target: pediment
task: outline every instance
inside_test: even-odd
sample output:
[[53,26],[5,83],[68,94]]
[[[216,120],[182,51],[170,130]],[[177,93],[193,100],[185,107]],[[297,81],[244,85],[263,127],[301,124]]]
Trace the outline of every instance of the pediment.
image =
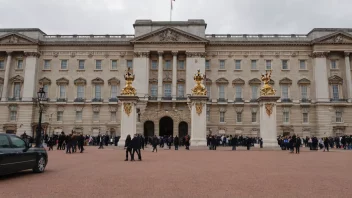
[[247,82],[251,85],[260,85],[261,84],[261,80],[258,79],[258,78],[254,78],[248,81],[250,82]]
[[292,84],[292,80],[286,77],[282,79],[279,81],[279,84]]
[[297,84],[302,85],[307,84],[305,85],[309,85],[311,83],[310,80],[307,79],[307,78],[304,78],[300,79],[297,83]]
[[98,77],[92,80],[92,84],[104,84],[104,80]]
[[44,77],[40,79],[39,82],[39,83],[43,85],[47,84],[50,85],[51,84],[51,80],[45,77]]
[[78,78],[75,80],[74,79],[74,84],[77,85],[86,85],[86,80],[83,78],[80,77]]
[[15,76],[10,79],[10,80],[12,83],[19,82],[19,83],[23,83],[24,82],[24,78],[22,76],[18,75]]
[[330,34],[314,40],[313,43],[316,44],[351,44],[352,42],[352,35],[348,33],[344,32],[337,32]]
[[208,78],[207,77],[205,81],[206,83],[207,84],[212,84],[212,80]]
[[110,85],[115,84],[117,84],[115,85],[120,84],[120,80],[115,77],[114,77],[110,79],[109,78],[108,83]]
[[149,79],[149,82],[152,83],[157,83],[159,81],[155,78],[151,79]]
[[220,78],[216,80],[216,83],[221,84],[227,84],[230,82],[225,78]]
[[237,78],[233,80],[232,83],[233,84],[244,85],[245,83],[245,81],[244,80],[240,78]]
[[343,83],[343,79],[340,77],[336,75],[329,77],[328,80],[330,84],[342,84]]
[[56,84],[59,85],[68,85],[69,84],[69,80],[63,77],[61,78],[56,80]]
[[183,78],[179,79],[176,81],[179,83],[185,83],[185,79],[181,79]]
[[0,45],[37,45],[38,43],[38,41],[24,35],[23,35],[16,33],[10,33],[0,36]]
[[169,27],[166,27],[159,29],[146,34],[135,38],[130,42],[132,43],[206,43],[209,41],[208,40],[178,29],[177,28]]

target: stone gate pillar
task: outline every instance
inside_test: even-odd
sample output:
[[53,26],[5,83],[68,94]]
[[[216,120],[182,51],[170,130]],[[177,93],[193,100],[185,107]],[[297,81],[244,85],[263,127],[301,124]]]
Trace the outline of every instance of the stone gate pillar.
[[191,138],[190,140],[191,146],[205,146],[207,145],[206,138],[206,102],[209,98],[206,96],[189,96],[190,101],[191,105]]
[[278,146],[277,141],[277,125],[276,106],[277,100],[281,97],[275,96],[262,96],[258,99],[260,110],[260,136],[263,140],[263,147],[276,147]]

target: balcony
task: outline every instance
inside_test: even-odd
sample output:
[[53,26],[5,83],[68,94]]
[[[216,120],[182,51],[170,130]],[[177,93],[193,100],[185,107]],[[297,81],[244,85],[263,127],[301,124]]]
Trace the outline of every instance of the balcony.
[[149,95],[148,100],[155,100],[156,102],[157,98],[156,96],[150,96]]
[[187,100],[187,98],[183,96],[179,96],[175,98],[177,99],[175,100]]
[[84,103],[85,102],[85,98],[75,98],[74,101],[76,103]]
[[172,97],[170,96],[166,96],[162,97],[162,100],[172,100]]
[[244,100],[241,98],[235,98],[234,102],[237,103],[244,103]]
[[330,102],[337,103],[346,102],[349,100],[345,99],[336,98],[332,98],[331,97]]
[[306,98],[302,98],[300,101],[300,103],[311,103],[311,99]]
[[92,101],[92,103],[102,103],[103,101],[103,99],[101,98],[93,98]]
[[58,103],[62,102],[60,103],[66,103],[67,102],[67,98],[58,98],[57,97],[56,102],[60,102]]
[[116,97],[112,97],[114,98],[109,98],[109,102],[118,102],[118,98]]
[[288,98],[282,98],[281,101],[283,103],[292,103],[292,100]]
[[227,99],[223,98],[220,98],[216,101],[221,102],[227,102]]
[[19,97],[10,97],[9,96],[8,101],[20,101],[23,99]]
[[258,103],[258,99],[252,99],[251,98],[250,103]]

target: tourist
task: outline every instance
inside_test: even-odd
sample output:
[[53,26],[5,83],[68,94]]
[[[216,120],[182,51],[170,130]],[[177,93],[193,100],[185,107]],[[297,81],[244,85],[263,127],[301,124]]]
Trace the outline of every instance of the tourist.
[[176,135],[174,139],[174,142],[175,150],[178,150],[179,143],[179,139],[177,135]]
[[156,151],[157,153],[157,146],[159,141],[156,135],[155,134],[152,140],[152,145],[153,149],[152,152]]
[[324,153],[326,149],[329,153],[329,145],[330,141],[329,138],[325,137],[324,140],[324,151],[323,149]]
[[297,134],[296,143],[295,141],[296,154],[299,154],[300,152],[300,148],[302,141],[301,143],[301,139]]
[[99,148],[97,149],[104,149],[103,145],[104,143],[104,136],[101,136],[100,132],[98,136]]
[[185,142],[186,150],[189,150],[190,143],[190,139],[189,135],[186,135],[185,138]]
[[78,147],[80,151],[81,154],[84,150],[84,146],[83,148],[84,144],[84,138],[82,132],[78,138]]
[[140,149],[140,140],[138,136],[137,135],[136,133],[131,141],[130,146],[131,144],[132,152],[131,157],[131,161],[135,161],[134,158],[134,153],[136,152],[138,156],[138,158],[141,162],[141,155],[139,147]]
[[237,135],[235,135],[231,140],[232,150],[236,150],[237,142]]
[[125,146],[124,147],[126,150],[126,157],[125,161],[128,161],[128,157],[129,153],[131,156],[131,148],[132,150],[131,143],[131,139],[130,135],[127,135],[125,142]]
[[67,136],[65,141],[67,145],[65,146],[67,147],[66,150],[66,155],[67,153],[71,154],[71,150],[72,140],[72,134],[71,134],[67,135]]

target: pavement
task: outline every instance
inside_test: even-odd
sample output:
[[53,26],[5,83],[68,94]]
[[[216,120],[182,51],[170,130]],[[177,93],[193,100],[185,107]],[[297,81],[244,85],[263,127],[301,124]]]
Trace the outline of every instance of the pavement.
[[153,197],[188,197],[192,198],[199,197],[292,197],[351,197],[352,187],[352,173],[350,169],[352,151],[336,150],[329,152],[313,151],[303,148],[300,154],[291,154],[287,151],[263,149],[256,148],[249,151],[242,147],[232,152],[230,147],[218,147],[217,151],[209,150],[205,147],[192,147],[189,151],[181,147],[178,151],[159,148],[157,153],[151,151],[151,147],[146,148],[142,153],[143,161],[125,162],[125,151],[119,147],[108,146],[103,149],[95,147],[85,147],[85,153],[64,154],[64,151],[49,151],[49,161],[45,173],[37,174],[27,171],[0,177],[0,197],[10,198],[15,197],[40,197],[61,198],[82,197],[86,198],[93,197],[112,197],[131,198],[142,197],[146,198]]

